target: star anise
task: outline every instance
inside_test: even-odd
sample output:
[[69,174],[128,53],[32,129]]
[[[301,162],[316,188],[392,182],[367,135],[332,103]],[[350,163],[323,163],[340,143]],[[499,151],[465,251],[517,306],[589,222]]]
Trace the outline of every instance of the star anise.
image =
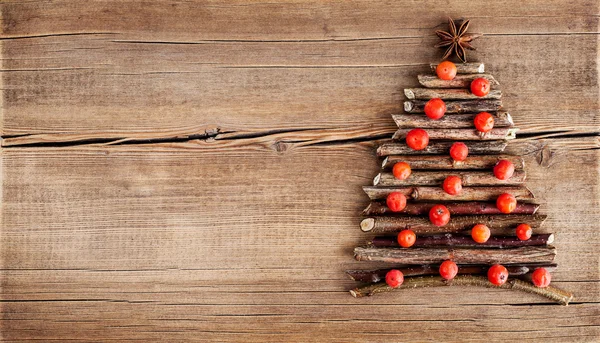
[[454,53],[463,62],[467,62],[465,48],[472,50],[476,49],[469,43],[474,39],[479,37],[483,34],[473,33],[466,33],[470,22],[470,20],[464,20],[457,31],[456,25],[453,19],[449,17],[449,32],[438,30],[435,32],[442,41],[434,46],[437,47],[448,47],[442,59],[446,59]]

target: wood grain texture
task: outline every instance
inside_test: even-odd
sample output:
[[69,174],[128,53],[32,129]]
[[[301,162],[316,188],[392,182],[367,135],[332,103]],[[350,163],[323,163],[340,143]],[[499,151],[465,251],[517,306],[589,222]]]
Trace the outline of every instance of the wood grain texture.
[[[600,336],[600,278],[598,266],[600,207],[598,181],[600,107],[598,103],[598,3],[590,1],[477,2],[360,2],[132,1],[6,1],[1,2],[1,152],[2,212],[0,238],[0,330],[2,341],[113,341],[312,342],[469,341],[594,342]],[[419,87],[417,75],[431,72],[429,63],[440,59],[433,30],[444,28],[446,15],[472,17],[473,32],[484,32],[469,59],[482,61],[502,86],[503,104],[521,130],[504,152],[524,155],[529,185],[548,218],[544,226],[556,233],[557,264],[552,283],[575,293],[575,301],[566,308],[550,305],[536,296],[493,289],[468,297],[469,287],[409,290],[356,300],[346,292],[357,285],[342,270],[365,267],[352,259],[352,249],[369,238],[358,228],[360,212],[370,201],[361,190],[381,169],[374,149],[381,138],[390,138],[396,128],[389,114],[402,112],[405,88]],[[515,323],[526,323],[525,329],[515,329]]]

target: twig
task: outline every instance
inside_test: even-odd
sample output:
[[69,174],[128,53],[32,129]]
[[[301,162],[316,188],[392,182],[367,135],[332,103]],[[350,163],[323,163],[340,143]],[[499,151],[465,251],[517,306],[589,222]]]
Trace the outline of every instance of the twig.
[[[424,236],[417,236],[416,240],[413,247],[446,246],[451,247],[473,247],[502,248],[528,246],[544,246],[553,243],[554,239],[554,234],[547,234],[533,235],[530,239],[522,241],[515,237],[491,237],[484,243],[477,243],[470,237],[445,234],[446,235]],[[368,244],[375,247],[399,247],[396,237],[383,236],[373,238]]]
[[[438,203],[416,202],[409,202],[403,211],[399,213],[391,211],[383,201],[372,201],[362,213],[363,216],[382,215],[386,214],[395,215],[399,214],[406,215],[427,215],[432,207]],[[487,214],[502,214],[494,202],[447,202],[442,204],[444,204],[452,215],[464,215]],[[539,208],[539,204],[527,203],[518,203],[512,214],[535,214]]]
[[400,264],[421,264],[440,263],[446,260],[451,260],[458,264],[491,264],[495,263],[508,264],[552,263],[556,255],[556,251],[554,247],[549,247],[527,246],[523,247],[501,249],[473,248],[410,248],[406,249],[394,248],[356,247],[354,250],[355,259],[359,261],[375,261]]
[[450,80],[443,80],[439,78],[434,74],[419,74],[418,79],[419,83],[424,87],[429,88],[469,88],[472,81],[477,78],[484,78],[488,80],[492,88],[499,86],[498,81],[490,74],[484,74],[477,73],[473,74],[457,74],[454,79]]
[[[418,266],[399,266],[395,268],[391,268],[371,270],[347,270],[346,273],[352,280],[362,282],[374,283],[385,280],[386,273],[393,269],[397,269],[401,271],[405,277],[413,276],[434,275],[439,275],[439,265],[422,265]],[[542,267],[550,271],[556,269],[557,265],[555,264],[530,264],[526,265],[510,265],[506,267],[510,276],[523,276],[530,272],[536,268]],[[489,265],[459,265],[458,275],[463,275],[486,274],[489,268]]]
[[[394,142],[384,143],[379,146],[377,150],[377,156],[400,155],[416,155],[439,154],[448,154],[451,146],[455,142],[449,141],[430,141],[427,147],[422,150],[414,150],[410,148],[404,143]],[[494,141],[465,141],[464,144],[469,148],[469,154],[486,154],[502,153],[508,144],[504,141],[496,140]]]
[[[502,104],[501,100],[487,99],[480,100],[469,100],[449,101],[445,101],[447,114],[458,113],[476,113],[484,111],[489,112],[496,112],[502,108]],[[404,110],[408,113],[424,113],[424,107],[427,101],[425,100],[410,100],[404,102]]]
[[[458,74],[473,74],[477,73],[480,74],[485,72],[485,68],[484,63],[478,62],[471,62],[469,63],[457,63],[456,65]],[[432,71],[436,71],[437,65],[439,64],[435,63],[430,63],[430,67]]]
[[385,216],[369,217],[362,220],[360,224],[361,230],[365,232],[380,233],[396,232],[406,229],[411,229],[417,234],[423,234],[428,235],[446,233],[452,233],[470,230],[475,224],[483,224],[489,227],[493,235],[497,235],[504,236],[506,232],[509,234],[505,236],[514,236],[516,227],[522,223],[528,224],[535,229],[541,227],[547,216],[545,215],[524,215],[503,214],[499,215],[481,215],[453,216],[448,224],[441,226],[436,226],[431,223],[428,217],[412,216]]
[[466,160],[458,162],[453,160],[448,154],[443,155],[391,155],[386,157],[382,163],[382,168],[387,170],[392,168],[395,163],[403,161],[409,163],[411,169],[416,170],[430,169],[451,170],[492,169],[500,159],[505,159],[512,162],[516,170],[524,169],[524,161],[522,157],[502,154],[503,155],[476,155],[468,156]]
[[451,172],[445,171],[413,171],[408,179],[401,180],[396,178],[392,173],[388,172],[380,173],[374,178],[373,185],[378,186],[441,186],[447,176],[451,175],[460,176],[463,187],[476,186],[504,186],[513,185],[511,186],[521,185],[525,182],[526,174],[524,170],[518,170],[507,180],[501,180],[495,177],[491,171],[455,171]]
[[428,187],[424,186],[404,187],[363,186],[363,191],[373,200],[384,200],[390,192],[400,192],[411,199],[421,201],[495,201],[500,194],[505,193],[510,193],[519,201],[527,201],[535,199],[533,194],[526,186],[516,187],[511,186],[503,187],[463,187],[461,193],[456,195],[449,195],[440,187]]
[[[430,140],[451,140],[474,141],[510,140],[515,139],[516,137],[517,128],[512,128],[505,127],[501,128],[494,128],[490,131],[486,133],[482,133],[473,128],[455,128],[433,129],[426,129]],[[405,140],[406,136],[411,129],[412,128],[399,128],[394,134],[392,138],[394,140],[401,141]]]
[[448,282],[437,276],[421,276],[405,278],[403,284],[397,288],[391,288],[384,282],[375,283],[368,286],[349,290],[353,297],[359,297],[370,296],[378,293],[389,292],[394,290],[398,290],[416,288],[450,286],[472,286],[518,290],[542,296],[566,306],[573,298],[573,294],[569,292],[551,286],[544,288],[535,287],[534,285],[517,279],[509,279],[503,286],[495,286],[483,276],[463,275],[459,275]]
[[[411,128],[416,127],[426,129],[434,129],[432,128],[442,129],[475,128],[474,124],[475,112],[470,114],[452,114],[446,115],[437,120],[430,120],[426,115],[404,114],[393,114],[392,117],[399,128]],[[514,124],[511,115],[507,112],[503,111],[493,115],[495,128],[506,127],[512,127]]]
[[422,88],[408,88],[403,90],[405,95],[409,100],[419,99],[426,100],[436,98],[440,98],[444,100],[468,100],[491,99],[500,99],[502,95],[501,89],[491,89],[487,95],[480,97],[465,89],[444,89]]

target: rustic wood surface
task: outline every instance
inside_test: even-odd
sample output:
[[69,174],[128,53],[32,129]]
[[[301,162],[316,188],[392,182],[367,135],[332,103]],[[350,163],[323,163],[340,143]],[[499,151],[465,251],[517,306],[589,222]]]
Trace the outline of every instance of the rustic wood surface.
[[[505,341],[562,342],[595,342],[600,340],[600,206],[598,185],[600,116],[598,77],[599,4],[593,0],[569,1],[422,1],[415,3],[380,1],[303,1],[283,2],[211,1],[6,1],[1,1],[1,135],[2,219],[0,237],[1,339],[5,341],[64,341],[365,342],[415,341],[476,342]],[[436,29],[446,29],[446,15],[472,18],[471,31],[486,34],[473,43],[479,49],[468,54],[470,61],[485,61],[486,69],[502,86],[504,104],[520,131],[504,152],[525,155],[528,185],[541,205],[539,213],[548,215],[545,226],[555,232],[556,264],[552,283],[576,294],[568,308],[523,292],[455,286],[404,290],[361,299],[352,298],[347,291],[358,285],[343,273],[347,269],[386,267],[377,263],[354,262],[352,249],[369,238],[359,228],[360,212],[370,201],[360,188],[370,182],[382,166],[374,147],[397,130],[390,115],[403,112],[404,88],[419,87],[417,75],[431,72],[429,63],[439,61],[443,49],[434,49]]]

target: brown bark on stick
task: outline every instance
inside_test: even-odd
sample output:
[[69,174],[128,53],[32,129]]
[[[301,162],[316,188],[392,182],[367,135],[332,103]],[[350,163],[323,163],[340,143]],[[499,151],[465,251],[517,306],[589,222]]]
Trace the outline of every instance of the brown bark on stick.
[[450,286],[454,285],[459,286],[473,286],[491,288],[498,288],[514,290],[518,290],[542,296],[563,305],[567,305],[573,298],[573,294],[569,292],[551,286],[544,288],[536,287],[530,283],[516,279],[509,279],[506,283],[501,286],[496,286],[489,282],[485,276],[463,275],[457,275],[454,279],[447,281],[438,276],[419,276],[406,278],[401,286],[397,288],[391,288],[384,282],[375,283],[367,286],[350,290],[352,297],[359,297],[370,296],[378,293],[389,292],[397,290],[432,287]]
[[490,171],[454,171],[450,172],[446,171],[413,171],[409,178],[403,180],[397,179],[391,172],[384,172],[379,174],[374,178],[373,185],[378,186],[441,186],[447,176],[451,175],[460,176],[463,187],[476,186],[494,186],[499,185],[503,186],[510,185],[522,185],[525,181],[527,173],[523,170],[519,170],[514,172],[513,176],[507,180],[500,180]]
[[502,214],[500,215],[483,215],[451,216],[450,222],[443,226],[436,226],[432,224],[428,217],[406,216],[369,217],[362,220],[360,226],[362,231],[366,232],[379,233],[396,232],[406,229],[412,229],[417,235],[424,234],[429,234],[452,233],[470,230],[475,224],[483,224],[489,227],[493,235],[503,235],[507,228],[510,233],[506,236],[515,236],[515,227],[522,223],[528,224],[533,228],[540,228],[547,217],[546,215],[524,215]]
[[[457,74],[480,74],[485,72],[485,67],[483,63],[477,62],[472,62],[468,63],[458,63],[456,64],[457,70]],[[438,63],[431,63],[430,66],[431,70],[435,72],[437,67]]]
[[472,81],[478,78],[484,78],[488,80],[492,88],[500,86],[498,82],[491,74],[484,74],[476,73],[474,74],[457,74],[453,80],[443,80],[438,78],[436,74],[419,74],[418,79],[419,83],[424,87],[429,88],[469,88]]
[[[407,146],[405,142],[394,142],[384,143],[377,148],[377,156],[400,155],[417,155],[440,154],[448,154],[451,146],[455,142],[449,141],[430,141],[427,147],[422,150],[414,150]],[[502,153],[508,144],[504,141],[466,141],[465,143],[469,150],[469,154],[477,155],[478,154],[486,154]]]
[[504,159],[508,160],[512,162],[516,170],[524,169],[524,160],[520,156],[504,155],[476,155],[468,156],[466,160],[458,162],[453,160],[448,154],[443,155],[392,155],[385,157],[382,163],[382,169],[391,169],[396,162],[408,162],[412,170],[430,169],[434,170],[438,169],[442,170],[485,169],[490,169],[494,167],[499,160]]
[[[429,275],[439,275],[439,265],[404,266],[393,268],[370,270],[347,270],[346,273],[352,280],[361,282],[374,283],[384,281],[387,273],[392,269],[397,269],[401,271],[405,277]],[[533,271],[536,268],[542,267],[551,272],[556,269],[557,264],[531,264],[529,265],[510,265],[506,267],[510,276],[521,276]],[[486,274],[490,266],[488,265],[459,265],[458,275],[469,275]]]
[[[403,211],[399,212],[392,212],[387,206],[384,201],[372,201],[362,213],[363,216],[390,215],[428,215],[430,208],[439,203],[417,202],[409,202]],[[449,203],[443,203],[448,209],[451,215],[466,215],[503,214],[496,206],[496,204],[491,202],[451,202]],[[527,203],[518,203],[512,214],[535,214],[539,208],[539,204]]]
[[447,89],[419,88],[408,88],[403,91],[408,100],[427,100],[435,98],[440,98],[444,100],[468,100],[491,99],[500,99],[502,95],[501,90],[497,89],[491,89],[488,94],[482,97],[477,96],[467,89]]
[[[477,243],[471,237],[448,234],[444,235],[426,236],[418,236],[413,246],[414,247],[449,246],[450,247],[470,247],[475,248],[479,247],[494,248],[504,248],[528,246],[545,246],[554,242],[554,234],[548,234],[534,235],[529,239],[524,241],[514,237],[490,237],[485,243]],[[370,246],[379,247],[400,247],[396,237],[384,236],[373,238],[369,243]]]
[[471,248],[410,248],[406,249],[394,248],[358,247],[354,249],[354,254],[357,261],[374,261],[401,264],[427,264],[440,263],[446,260],[451,260],[458,264],[493,264],[497,263],[505,265],[510,264],[547,263],[553,263],[556,253],[556,249],[552,247],[527,246],[523,247],[501,249]]
[[[433,129],[426,129],[430,140],[451,140],[474,141],[510,140],[516,138],[517,128],[511,128],[505,127],[503,128],[494,128],[488,132],[482,133],[475,129],[467,128]],[[413,128],[400,128],[393,135],[392,139],[404,142],[407,134]]]
[[414,200],[421,201],[495,201],[500,194],[505,193],[510,193],[519,201],[529,201],[534,199],[534,195],[527,187],[523,186],[518,187],[514,186],[500,187],[464,187],[459,195],[449,195],[440,187],[412,186],[414,187],[394,187],[372,186],[363,186],[363,189],[370,199],[375,200],[382,200],[386,198],[389,193],[397,191]]
[[[455,114],[445,115],[441,118],[437,120],[432,120],[425,115],[411,114],[393,114],[392,117],[399,128],[406,128],[439,129],[475,128],[474,123],[474,119],[477,114]],[[508,112],[502,111],[493,116],[495,128],[510,127],[515,126],[511,116]]]
[[[467,100],[449,101],[445,101],[446,107],[446,114],[459,113],[478,113],[483,111],[490,112],[496,112],[502,108],[502,101],[497,99],[482,99],[478,100]],[[410,100],[404,102],[404,110],[408,113],[424,113],[424,107],[427,101],[425,100]]]

